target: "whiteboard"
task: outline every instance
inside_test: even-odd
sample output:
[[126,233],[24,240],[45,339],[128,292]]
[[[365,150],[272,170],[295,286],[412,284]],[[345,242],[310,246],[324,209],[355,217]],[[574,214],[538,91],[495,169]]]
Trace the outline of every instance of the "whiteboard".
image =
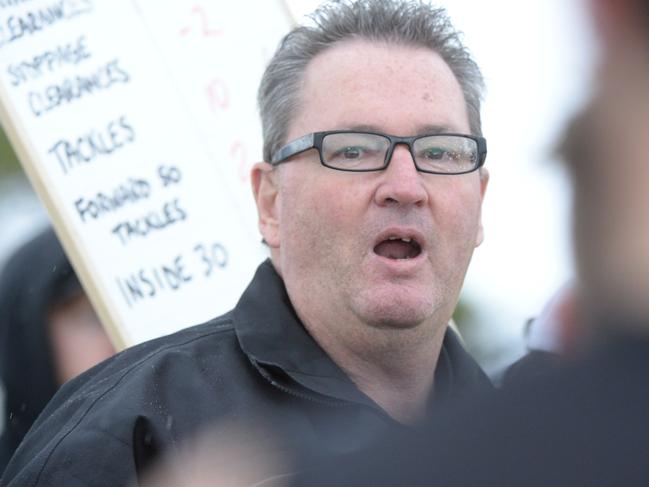
[[256,107],[256,92],[263,69],[282,37],[292,25],[287,9],[280,0],[249,0],[245,2],[162,0],[0,0],[0,120],[32,183],[49,212],[57,232],[90,299],[118,349],[208,320],[232,308],[267,252],[260,241],[249,181],[249,168],[262,157],[260,125]]

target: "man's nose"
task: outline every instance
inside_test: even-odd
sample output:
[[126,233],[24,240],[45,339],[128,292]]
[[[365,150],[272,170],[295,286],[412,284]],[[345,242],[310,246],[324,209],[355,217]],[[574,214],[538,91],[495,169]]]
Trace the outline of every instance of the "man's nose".
[[417,171],[413,158],[407,146],[399,143],[394,149],[392,156],[387,168],[383,172],[380,184],[377,189],[375,197],[377,204],[382,206],[389,205],[401,205],[399,206],[412,205],[421,206],[427,202],[428,196],[421,173]]

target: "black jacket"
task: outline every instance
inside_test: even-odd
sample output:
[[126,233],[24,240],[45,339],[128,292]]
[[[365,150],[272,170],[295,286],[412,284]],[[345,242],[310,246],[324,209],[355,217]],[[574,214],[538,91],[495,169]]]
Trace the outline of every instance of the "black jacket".
[[370,486],[521,487],[649,487],[649,337],[624,334],[615,330],[587,356],[574,361],[542,366],[544,373],[528,375],[526,381],[513,381],[504,389],[481,397],[478,402],[467,400],[451,409],[441,411],[414,432],[395,434],[373,448],[328,460],[312,470],[307,469],[287,484],[295,487],[344,486]]
[[[126,484],[141,473],[161,452],[175,449],[181,443],[217,420],[252,424],[259,420],[276,434],[275,445],[305,455],[314,447],[333,453],[346,453],[366,446],[375,437],[396,424],[376,403],[359,391],[353,383],[329,358],[304,329],[294,313],[281,279],[268,261],[260,266],[252,282],[233,311],[208,323],[133,347],[99,365],[65,385],[50,403],[12,459],[0,484],[13,486],[54,485],[68,486],[87,485],[117,486]],[[451,331],[446,334],[436,373],[435,402],[475,387],[491,387],[487,377],[462,348]]]

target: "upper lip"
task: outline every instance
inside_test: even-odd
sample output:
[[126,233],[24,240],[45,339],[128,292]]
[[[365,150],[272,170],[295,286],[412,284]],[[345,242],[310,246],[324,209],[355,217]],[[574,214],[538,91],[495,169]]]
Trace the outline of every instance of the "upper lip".
[[417,229],[406,227],[389,227],[379,233],[374,242],[373,249],[382,242],[391,238],[404,239],[410,239],[418,244],[423,252],[426,246],[426,241],[424,235]]

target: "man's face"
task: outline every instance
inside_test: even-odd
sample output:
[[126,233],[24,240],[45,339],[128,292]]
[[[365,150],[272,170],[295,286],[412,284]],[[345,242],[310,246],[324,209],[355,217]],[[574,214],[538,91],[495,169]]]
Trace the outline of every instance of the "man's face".
[[[258,175],[267,182],[260,207],[262,232],[272,251],[274,264],[282,275],[294,308],[307,327],[328,326],[328,333],[345,334],[355,322],[376,327],[408,328],[421,325],[446,323],[452,313],[473,249],[482,241],[481,204],[487,180],[486,173],[475,172],[463,175],[436,175],[417,172],[407,146],[397,145],[387,169],[378,172],[356,173],[336,171],[320,165],[317,150],[307,151],[272,171],[266,166]],[[318,55],[308,66],[300,95],[301,105],[289,128],[287,142],[312,132],[343,129],[359,129],[404,136],[440,131],[470,134],[465,102],[460,86],[446,63],[432,50],[356,40],[343,42]],[[402,253],[411,253],[411,258],[391,258]]]

